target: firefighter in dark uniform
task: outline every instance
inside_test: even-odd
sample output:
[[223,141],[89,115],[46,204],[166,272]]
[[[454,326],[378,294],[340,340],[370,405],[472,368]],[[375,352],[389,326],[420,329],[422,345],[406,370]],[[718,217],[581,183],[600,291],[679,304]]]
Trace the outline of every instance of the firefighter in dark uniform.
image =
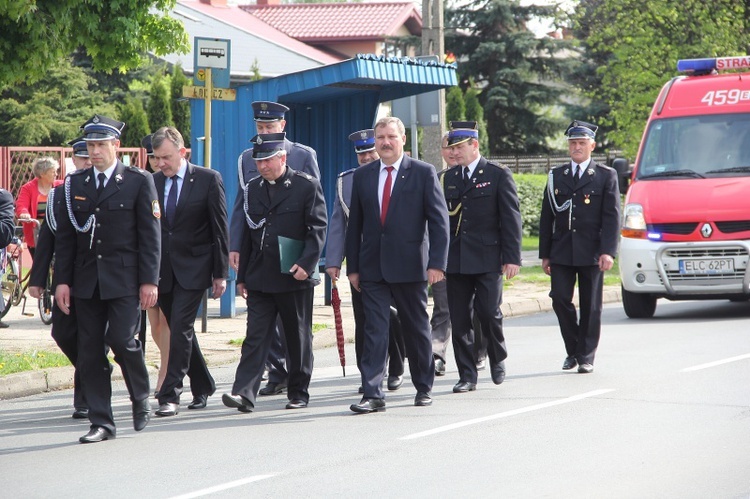
[[[241,153],[238,159],[238,173],[239,187],[232,212],[230,224],[231,237],[229,258],[230,266],[237,271],[239,263],[239,255],[245,230],[245,220],[243,210],[243,188],[248,181],[258,175],[258,169],[253,154],[254,148],[249,148]],[[288,374],[285,365],[286,347],[283,341],[284,337],[281,321],[277,320],[277,332],[271,347],[267,361],[269,376],[267,386],[260,390],[260,395],[274,395],[282,393],[286,387]],[[284,132],[286,123],[285,114],[290,108],[279,103],[268,101],[256,101],[251,104],[258,135]],[[319,180],[320,174],[315,150],[306,145],[291,141],[285,138],[286,164],[293,169],[306,173]]]
[[511,279],[517,275],[521,264],[522,224],[516,187],[509,169],[487,161],[479,152],[477,122],[451,122],[448,140],[451,162],[456,165],[443,174],[442,183],[450,218],[450,241],[446,275],[449,310],[453,332],[453,346],[460,379],[452,389],[456,394],[476,390],[477,374],[474,332],[472,326],[472,304],[487,340],[491,377],[495,385],[504,382],[507,351],[504,337],[501,311],[503,279]]
[[[612,268],[618,245],[620,214],[620,200],[615,169],[594,162],[590,155],[596,146],[595,135],[597,126],[581,121],[573,121],[566,130],[571,161],[554,168],[549,173],[543,200],[540,223],[539,253],[545,273],[551,276],[551,297],[566,349],[566,356],[562,369],[569,370],[578,366],[578,373],[591,373],[600,336],[604,272]],[[576,281],[578,281],[580,320],[577,316],[573,298]]]
[[[32,297],[39,299],[46,285],[55,249],[55,235],[59,218],[67,215],[64,202],[64,184],[60,184],[49,194],[45,219],[40,229],[29,279],[29,292]],[[76,315],[72,305],[69,314],[63,314],[53,299],[52,308],[52,322],[51,335],[60,349],[70,361],[72,365],[76,366],[78,355],[78,331]],[[88,415],[88,408],[83,391],[80,376],[80,371],[76,368],[74,376],[74,411],[72,415],[73,419],[86,419]],[[73,148],[72,160],[77,171],[91,166],[86,142],[80,137],[67,143]],[[53,279],[52,287],[53,291],[57,280]]]
[[[353,174],[356,168],[341,173],[338,177],[333,210],[329,224],[326,246],[326,273],[334,280],[339,280],[341,267],[344,258],[345,236],[351,201]],[[405,346],[400,324],[395,308],[391,307],[388,353],[389,357],[387,386],[390,391],[399,389],[403,382],[405,351]],[[374,129],[366,129],[349,134],[349,140],[353,141],[358,164],[363,165],[379,159],[379,156],[375,150]],[[355,351],[358,369],[360,367],[362,351],[364,340],[364,308],[361,293],[351,286],[352,306],[355,322]],[[364,388],[360,386],[360,394]]]
[[[225,393],[222,398],[223,403],[242,412],[251,412],[254,408],[266,360],[276,329],[276,316],[281,318],[287,343],[289,380],[287,409],[305,408],[309,400],[308,389],[313,367],[312,334],[312,314],[314,287],[321,281],[316,271],[324,243],[327,219],[325,201],[319,181],[308,174],[294,170],[286,165],[286,152],[284,148],[284,133],[272,134],[260,134],[254,138],[253,154],[260,174],[245,185],[243,214],[246,223],[237,278],[237,292],[247,299],[247,330],[231,393]],[[282,249],[286,255],[283,262],[281,256]]]
[[132,404],[134,430],[140,431],[148,424],[150,416],[148,374],[140,342],[136,339],[141,311],[154,305],[157,299],[160,256],[160,209],[152,176],[135,167],[126,166],[117,159],[116,153],[124,123],[102,116],[96,115],[84,125],[84,135],[93,167],[70,174],[65,180],[65,214],[59,218],[56,245],[55,277],[58,281],[55,298],[61,311],[67,315],[72,298],[75,302],[78,321],[78,364],[89,409],[90,431],[79,440],[83,443],[97,442],[115,437],[115,425],[111,404],[110,364],[105,354],[105,344],[109,346],[122,370]]

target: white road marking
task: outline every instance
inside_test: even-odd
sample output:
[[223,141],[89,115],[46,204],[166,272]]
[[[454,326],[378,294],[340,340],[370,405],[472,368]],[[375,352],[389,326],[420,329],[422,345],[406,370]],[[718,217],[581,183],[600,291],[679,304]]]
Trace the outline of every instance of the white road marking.
[[175,496],[170,499],[190,499],[208,495],[244,485],[276,476],[276,474],[268,474],[266,475],[259,475],[243,479],[230,482],[212,487],[181,495]]
[[556,406],[580,400],[597,396],[614,391],[614,389],[601,389],[562,399],[534,405],[483,417],[468,420],[405,436],[398,440],[407,440],[420,438],[465,427],[472,425],[504,418]]
[[747,359],[750,359],[750,354],[746,354],[738,356],[703,364],[698,365],[682,369],[680,372],[689,372],[696,371],[713,367],[729,363]]

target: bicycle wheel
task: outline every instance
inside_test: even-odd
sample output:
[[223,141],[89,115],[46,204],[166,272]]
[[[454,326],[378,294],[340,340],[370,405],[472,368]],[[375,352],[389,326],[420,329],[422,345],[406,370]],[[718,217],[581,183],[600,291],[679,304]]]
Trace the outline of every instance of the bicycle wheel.
[[42,322],[46,325],[50,325],[52,322],[52,311],[54,299],[54,296],[52,292],[52,271],[48,276],[46,285],[42,293],[42,295],[38,300],[39,311]]
[[10,309],[19,293],[20,287],[18,269],[18,264],[15,260],[7,259],[5,263],[5,268],[0,281],[0,285],[2,293],[2,301],[0,304],[0,318],[4,317]]

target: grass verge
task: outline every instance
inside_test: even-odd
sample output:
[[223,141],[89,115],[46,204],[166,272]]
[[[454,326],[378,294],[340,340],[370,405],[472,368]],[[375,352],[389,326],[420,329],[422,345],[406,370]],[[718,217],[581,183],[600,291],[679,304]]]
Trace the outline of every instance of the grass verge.
[[57,367],[67,366],[71,365],[69,361],[65,355],[61,353],[34,350],[29,352],[15,353],[0,351],[0,376],[21,372]]

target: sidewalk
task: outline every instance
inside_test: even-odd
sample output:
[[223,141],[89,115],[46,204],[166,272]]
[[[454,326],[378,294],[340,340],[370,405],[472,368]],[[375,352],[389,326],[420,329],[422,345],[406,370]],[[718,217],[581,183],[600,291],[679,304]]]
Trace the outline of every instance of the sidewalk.
[[[219,318],[219,301],[209,300],[207,333],[200,332],[201,322],[199,317],[195,325],[202,351],[209,367],[237,362],[240,356],[240,345],[231,345],[230,341],[244,339],[246,324],[246,305],[243,299],[236,298],[236,316],[232,318]],[[33,317],[21,316],[21,307],[13,307],[3,320],[10,328],[0,330],[0,350],[7,352],[27,352],[35,350],[59,351],[50,334],[50,326],[45,326],[40,320],[35,300],[27,298],[26,313],[33,312]],[[14,398],[54,390],[70,388],[73,382],[73,367],[64,367],[21,373],[0,377],[0,399]],[[552,310],[549,296],[548,284],[531,284],[513,280],[505,283],[501,310],[506,318]],[[336,346],[335,324],[332,306],[324,304],[324,285],[316,286],[313,316],[313,324],[326,326],[314,334],[313,347],[319,349]],[[348,283],[345,279],[339,285],[344,334],[347,343],[354,343],[354,321],[351,306],[351,295]],[[156,378],[159,356],[158,351],[147,331],[146,358],[153,384]],[[604,286],[604,303],[621,301],[620,286]],[[524,266],[540,265],[534,252],[524,252]],[[119,369],[115,369],[113,380],[120,376]],[[427,310],[432,311],[431,298]]]

